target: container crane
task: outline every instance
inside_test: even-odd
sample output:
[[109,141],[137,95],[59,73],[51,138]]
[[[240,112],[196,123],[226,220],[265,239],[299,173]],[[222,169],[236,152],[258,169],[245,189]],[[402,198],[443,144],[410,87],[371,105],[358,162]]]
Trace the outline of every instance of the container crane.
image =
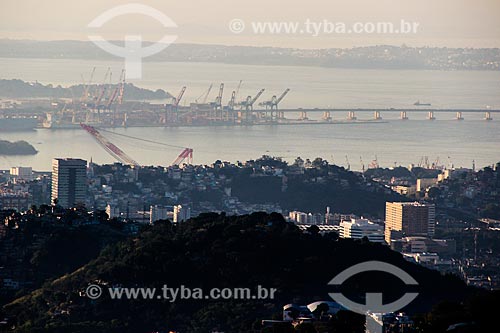
[[186,86],[183,86],[177,97],[174,97],[172,100],[172,106],[177,110],[178,107],[186,90]]
[[[88,97],[89,89],[91,84],[95,73],[96,67],[92,67],[94,68],[92,69],[88,83],[83,82],[84,86],[83,87],[83,92],[81,100],[82,103],[85,103],[87,100],[89,96]],[[83,77],[83,73],[82,76],[82,80],[84,81]]]
[[275,109],[277,110],[278,109],[278,105],[284,98],[288,93],[291,90],[288,88],[278,97],[275,95],[272,96],[271,100],[265,101],[261,103],[258,104],[261,106],[265,106],[267,110],[269,107],[271,110]]
[[232,91],[231,97],[229,101],[227,106],[228,110],[234,111],[237,97],[242,84],[242,80],[240,80],[236,89]]
[[122,70],[120,77],[119,83],[118,84],[111,94],[106,105],[106,109],[110,109],[111,105],[115,102],[116,99],[121,105],[121,101],[123,96],[123,91],[124,87],[123,87],[125,79],[124,77],[125,73],[125,70]]
[[253,110],[253,105],[257,100],[263,93],[265,90],[266,89],[261,89],[252,99],[252,96],[247,96],[246,100],[243,101],[238,104],[247,111],[249,111]]
[[120,85],[120,86],[118,98],[118,103],[120,106],[123,102],[124,91],[126,83],[126,72],[124,68],[122,71],[123,76]]
[[228,103],[228,110],[233,111],[234,111],[235,102],[236,96],[236,91],[232,91],[231,98]]
[[101,134],[98,130],[91,126],[81,123],[80,122],[80,126],[92,136],[109,154],[122,163],[127,164],[133,166],[140,166],[138,162],[137,162],[126,154],[119,148],[103,136]]
[[350,163],[348,157],[348,155],[345,155],[346,167],[349,172],[350,170]]
[[240,80],[236,90],[235,91],[235,99],[237,98],[242,84],[242,80]]
[[103,99],[108,87],[107,86],[106,82],[108,77],[111,75],[111,69],[108,67],[104,77],[103,83],[100,88],[102,89],[98,90],[96,95],[97,97],[94,107],[96,108],[100,108],[102,99]]
[[220,86],[218,95],[215,100],[214,107],[215,110],[219,110],[222,109],[222,100],[224,88],[224,83],[221,83]]
[[198,101],[202,98],[203,98],[201,103],[204,104],[206,104],[207,99],[210,93],[213,86],[211,83],[207,91],[205,92],[196,99],[195,98],[195,103],[199,103]]
[[376,154],[374,160],[371,161],[368,168],[371,169],[378,169],[380,167],[379,164],[378,159]]

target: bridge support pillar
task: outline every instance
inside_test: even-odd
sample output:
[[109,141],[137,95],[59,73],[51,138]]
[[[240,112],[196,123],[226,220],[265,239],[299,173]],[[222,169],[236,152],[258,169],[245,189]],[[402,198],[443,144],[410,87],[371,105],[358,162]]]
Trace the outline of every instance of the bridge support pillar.
[[401,111],[400,115],[400,119],[403,120],[408,120],[407,113],[406,111]]
[[374,111],[374,119],[377,120],[381,120],[382,118],[379,111]]
[[462,112],[457,112],[456,115],[456,120],[464,120],[463,115],[462,117]]
[[435,120],[436,118],[434,117],[434,113],[433,111],[429,111],[428,114],[428,119],[431,120]]
[[355,116],[355,112],[353,111],[349,111],[348,114],[348,118],[346,119],[351,120],[355,120],[358,118]]
[[322,120],[323,119],[325,121],[331,121],[332,119],[331,115],[329,111],[327,111],[323,112]]
[[124,114],[122,125],[123,127],[127,127],[128,123],[128,115],[129,114],[125,113]]
[[307,112],[305,111],[301,111],[299,116],[299,120],[308,120]]
[[491,115],[491,113],[492,112],[488,111],[486,112],[485,113],[485,117],[484,119],[488,121],[494,120],[493,119]]

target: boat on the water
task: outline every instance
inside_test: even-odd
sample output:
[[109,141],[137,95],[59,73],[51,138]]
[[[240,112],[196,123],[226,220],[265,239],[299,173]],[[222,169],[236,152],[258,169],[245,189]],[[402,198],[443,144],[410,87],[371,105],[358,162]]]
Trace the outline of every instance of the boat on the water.
[[431,103],[421,103],[418,99],[418,101],[413,104],[413,105],[418,106],[431,106]]

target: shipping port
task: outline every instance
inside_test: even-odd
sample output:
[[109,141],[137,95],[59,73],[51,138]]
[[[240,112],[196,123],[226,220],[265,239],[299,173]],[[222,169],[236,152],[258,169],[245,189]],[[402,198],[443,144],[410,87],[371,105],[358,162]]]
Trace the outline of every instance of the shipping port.
[[[32,130],[36,128],[53,130],[62,129],[79,129],[81,124],[103,128],[130,127],[171,127],[194,126],[226,126],[332,124],[359,123],[377,123],[384,122],[382,115],[385,112],[398,112],[401,120],[410,120],[409,113],[425,111],[427,120],[435,120],[437,113],[454,113],[453,119],[464,120],[464,113],[484,113],[484,120],[493,120],[492,114],[500,111],[487,107],[483,109],[441,109],[431,108],[431,104],[418,101],[405,108],[366,109],[362,108],[281,108],[280,103],[292,92],[290,88],[285,88],[280,92],[267,93],[265,88],[258,89],[253,95],[241,96],[240,91],[242,80],[235,86],[228,89],[223,82],[209,85],[201,95],[193,101],[184,101],[187,86],[182,86],[176,95],[168,94],[169,98],[165,103],[127,99],[126,73],[123,69],[117,82],[111,82],[112,74],[109,68],[100,84],[94,82],[95,67],[88,80],[83,82],[83,91],[80,96],[55,99],[46,98],[28,99],[16,101],[2,101],[0,108],[0,131],[15,131]],[[357,118],[360,113],[364,118]]]

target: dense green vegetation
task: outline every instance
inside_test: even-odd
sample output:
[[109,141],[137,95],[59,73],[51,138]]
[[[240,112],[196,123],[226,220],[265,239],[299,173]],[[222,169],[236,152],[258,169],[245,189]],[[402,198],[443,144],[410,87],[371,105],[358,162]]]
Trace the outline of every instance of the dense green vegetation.
[[25,141],[21,141],[11,142],[4,140],[0,140],[0,155],[33,155],[37,154],[37,151],[32,145]]
[[[73,98],[82,96],[85,88],[83,84],[74,85],[66,88],[59,85],[57,87],[50,84],[45,85],[37,82],[31,83],[16,79],[9,80],[5,79],[0,79],[0,96],[10,98],[33,98],[37,97],[56,98]],[[126,99],[143,100],[166,99],[172,97],[170,94],[161,89],[154,91],[137,87],[133,84],[127,83],[125,87],[126,93]],[[96,85],[90,85],[90,91],[96,90]],[[115,88],[117,84],[113,84],[110,90]]]
[[[329,300],[327,283],[338,273],[354,264],[370,260],[381,260],[401,267],[419,282],[419,296],[406,310],[414,313],[428,311],[441,300],[460,301],[472,292],[458,278],[446,276],[407,262],[397,253],[384,246],[363,241],[339,240],[335,234],[319,235],[316,228],[305,234],[292,224],[286,223],[281,215],[260,213],[242,216],[208,213],[179,225],[174,225],[165,220],[145,229],[137,236],[108,247],[94,260],[76,271],[46,284],[40,289],[5,306],[3,312],[16,326],[18,332],[143,332],[177,330],[183,332],[210,332],[215,329],[228,332],[245,332],[259,328],[261,319],[279,319],[283,305],[289,303],[307,304],[319,300]],[[254,287],[278,288],[276,299],[256,300],[177,300],[174,304],[167,300],[112,300],[104,296],[95,301],[79,296],[78,292],[94,281],[114,286],[159,288],[166,283],[169,287],[214,288]],[[367,291],[383,292],[387,301],[395,300],[405,293],[404,285],[396,278],[384,273],[363,274],[349,280],[341,291],[351,298],[360,300]],[[359,328],[354,324],[344,330],[326,328],[333,332],[357,332]],[[345,322],[345,317],[340,316],[325,325]]]
[[0,267],[11,272],[9,277],[15,280],[28,281],[30,282],[22,285],[20,290],[10,290],[3,287],[0,296],[0,304],[3,305],[40,287],[46,282],[65,274],[70,273],[96,258],[103,248],[126,238],[127,234],[122,230],[124,223],[119,224],[109,221],[99,224],[72,226],[77,222],[94,220],[94,216],[86,212],[70,210],[51,212],[51,207],[43,205],[38,208],[34,206],[28,213],[21,214],[12,210],[0,210],[0,221],[6,221],[5,229],[0,238]]
[[[293,164],[289,165],[280,159],[267,156],[264,156],[256,160],[247,162],[255,169],[244,169],[233,175],[232,186],[234,195],[244,202],[257,203],[278,203],[286,210],[299,210],[309,212],[324,212],[328,205],[332,211],[348,213],[353,213],[364,216],[374,216],[383,218],[385,211],[385,201],[404,201],[408,199],[394,192],[375,182],[365,179],[361,174],[352,172],[336,165],[332,165],[320,158],[304,161],[310,166],[302,169],[300,173],[293,174],[294,169],[303,162],[299,157]],[[286,179],[272,175],[259,173],[256,171],[265,168],[282,168],[287,176]]]

